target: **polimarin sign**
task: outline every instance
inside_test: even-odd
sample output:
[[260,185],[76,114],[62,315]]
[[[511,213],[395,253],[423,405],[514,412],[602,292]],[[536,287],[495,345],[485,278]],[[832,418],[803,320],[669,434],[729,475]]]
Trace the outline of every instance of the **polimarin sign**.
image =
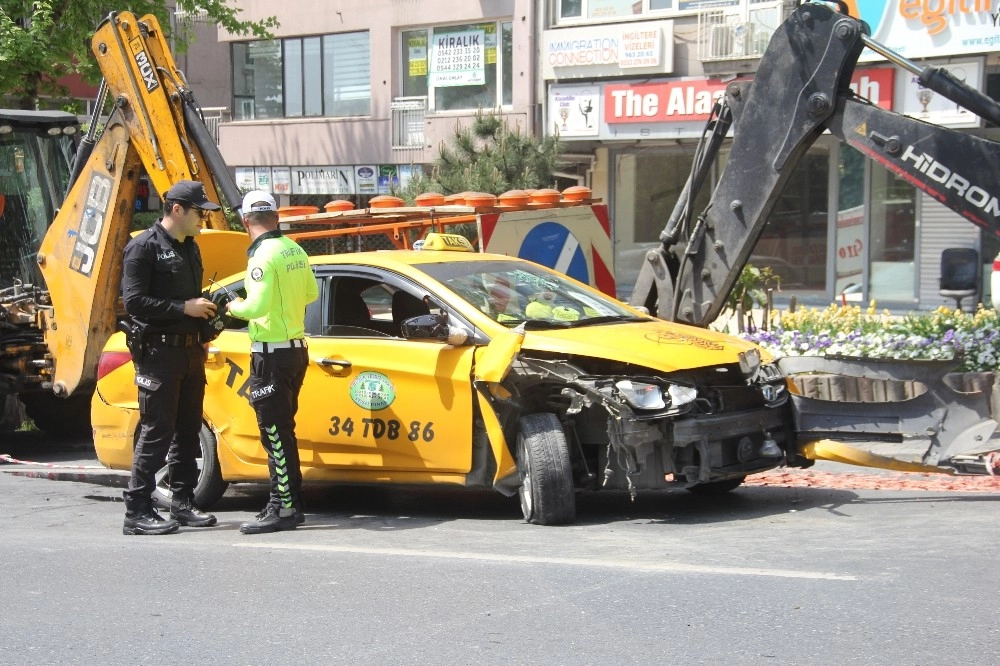
[[[1000,44],[1000,26],[992,8],[993,0],[846,0],[852,15],[859,16],[870,25],[873,39],[910,58],[954,55],[990,51]],[[866,50],[862,56],[862,60],[882,59],[876,53]]]

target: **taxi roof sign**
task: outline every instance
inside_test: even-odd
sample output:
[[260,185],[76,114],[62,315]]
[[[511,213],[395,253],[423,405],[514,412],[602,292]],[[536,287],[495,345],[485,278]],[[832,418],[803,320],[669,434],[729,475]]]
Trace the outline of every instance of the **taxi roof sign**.
[[420,245],[414,244],[415,249],[428,250],[470,252],[474,252],[475,250],[470,241],[462,235],[454,234],[436,233],[429,233]]

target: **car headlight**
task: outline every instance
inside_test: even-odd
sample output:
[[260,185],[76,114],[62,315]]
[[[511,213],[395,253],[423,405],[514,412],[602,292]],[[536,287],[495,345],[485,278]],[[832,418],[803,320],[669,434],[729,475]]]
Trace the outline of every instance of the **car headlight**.
[[744,376],[751,379],[756,373],[761,363],[760,351],[755,348],[739,353],[739,363],[740,369]]
[[621,380],[615,384],[624,400],[633,407],[646,410],[661,409],[666,407],[660,387],[656,385],[628,380]]
[[672,407],[677,407],[685,405],[694,401],[697,397],[698,392],[696,388],[671,384],[668,388],[667,392],[670,398]]

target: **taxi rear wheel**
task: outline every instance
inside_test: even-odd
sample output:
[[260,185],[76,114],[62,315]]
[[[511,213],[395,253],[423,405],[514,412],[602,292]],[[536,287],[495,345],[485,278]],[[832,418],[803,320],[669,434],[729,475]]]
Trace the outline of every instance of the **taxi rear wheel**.
[[80,391],[67,398],[58,397],[51,391],[31,391],[20,394],[21,401],[24,405],[25,412],[37,427],[53,437],[84,437],[92,435],[91,422],[91,411],[92,391]]
[[[219,501],[229,485],[222,478],[217,451],[217,441],[214,435],[207,425],[203,423],[199,436],[198,476],[194,492],[194,504],[200,509],[206,510]],[[165,464],[155,475],[156,485],[153,495],[154,501],[163,508],[168,509],[171,502],[172,493],[168,485],[168,468]]]
[[519,423],[516,450],[518,470],[521,483],[518,492],[524,519],[530,523],[544,525],[566,524],[575,520],[575,499],[572,470],[566,438],[558,418],[552,413],[539,413],[522,417]]

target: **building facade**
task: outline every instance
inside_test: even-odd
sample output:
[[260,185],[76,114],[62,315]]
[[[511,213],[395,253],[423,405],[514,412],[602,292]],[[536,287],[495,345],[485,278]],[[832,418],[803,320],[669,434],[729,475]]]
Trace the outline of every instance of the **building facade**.
[[338,1],[304,0],[289,6],[257,1],[240,2],[246,18],[258,19],[275,14],[281,24],[270,41],[248,41],[230,38],[232,69],[232,120],[220,125],[219,144],[241,187],[256,187],[274,192],[287,203],[320,205],[334,198],[350,198],[361,207],[373,196],[396,190],[433,161],[440,143],[453,135],[457,123],[469,123],[479,109],[500,109],[510,123],[531,134],[536,132],[533,79],[536,26],[535,3],[525,0],[501,0],[467,3],[374,0],[366,3]]
[[[540,73],[548,133],[560,131],[572,153],[593,155],[593,185],[611,204],[614,222],[615,272],[621,294],[627,297],[647,249],[655,245],[690,170],[695,150],[715,97],[722,94],[729,79],[752,76],[773,32],[796,6],[791,3],[743,0],[718,2],[579,0],[560,0],[550,4],[540,41]],[[821,305],[834,301],[870,303],[901,310],[932,308],[955,302],[938,294],[942,250],[948,247],[972,247],[978,249],[985,292],[998,240],[828,134],[820,137],[796,169],[755,248],[751,263],[769,267],[783,279],[779,301],[794,294],[799,301]],[[870,24],[872,37],[922,66],[938,65],[996,99],[1000,81],[1000,31],[986,3],[916,3],[905,0],[885,0],[875,3],[847,3]],[[968,111],[918,85],[915,76],[888,63],[874,52],[866,50],[855,72],[851,88],[881,107],[938,125],[997,138],[997,132]],[[714,175],[717,180],[727,155],[724,145]]]
[[[363,206],[371,196],[392,191],[432,163],[439,145],[480,109],[500,109],[511,122],[536,135],[558,134],[564,143],[568,176],[577,178],[610,204],[613,221],[614,267],[620,297],[628,297],[645,250],[655,244],[688,175],[697,144],[713,102],[731,78],[752,76],[771,35],[795,6],[783,2],[748,0],[709,2],[693,0],[490,0],[460,4],[443,0],[300,1],[290,5],[242,0],[243,19],[276,15],[281,24],[268,42],[222,35],[229,56],[229,112],[219,127],[219,144],[240,185],[273,191],[283,204],[321,205],[332,198],[348,198]],[[985,273],[999,247],[995,240],[878,165],[824,135],[801,161],[756,247],[752,263],[769,266],[783,279],[779,299],[795,293],[800,302],[854,301],[904,309],[926,309],[950,302],[938,294],[939,259],[945,246],[978,248]],[[1000,33],[983,2],[924,4],[904,0],[861,3],[862,17],[872,26],[872,37],[923,65],[939,64],[996,99],[1000,84]],[[912,76],[866,51],[851,83],[858,93],[879,106],[962,131],[993,136],[978,118],[919,87]],[[725,145],[713,178],[725,163]]]

